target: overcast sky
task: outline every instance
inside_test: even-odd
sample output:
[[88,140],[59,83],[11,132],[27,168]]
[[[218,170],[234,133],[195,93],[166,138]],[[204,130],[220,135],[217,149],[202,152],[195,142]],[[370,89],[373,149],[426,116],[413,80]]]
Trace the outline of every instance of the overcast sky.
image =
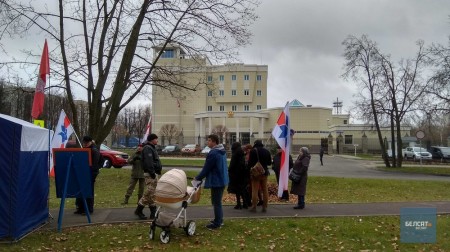
[[379,47],[383,53],[391,54],[394,62],[398,62],[401,58],[412,58],[417,51],[416,41],[422,38],[427,46],[433,43],[447,44],[450,33],[450,0],[263,0],[257,11],[259,18],[252,27],[254,35],[251,45],[241,51],[242,61],[247,64],[261,64],[268,65],[268,107],[283,107],[288,100],[297,99],[305,105],[332,107],[332,103],[338,98],[343,101],[343,112],[347,114],[352,102],[352,96],[355,92],[355,84],[344,81],[341,77],[344,63],[342,42],[349,35],[360,37],[364,34],[368,35],[370,39],[378,43]]
[[[305,105],[331,107],[338,97],[343,103],[342,113],[348,113],[353,100],[352,95],[356,92],[354,83],[347,82],[341,78],[344,63],[342,42],[349,35],[360,37],[364,34],[377,43],[384,54],[391,54],[394,63],[403,58],[411,58],[417,51],[416,40],[423,39],[426,46],[435,43],[447,44],[450,33],[450,0],[261,0],[261,4],[256,10],[260,18],[251,26],[253,33],[252,44],[241,50],[241,61],[246,64],[261,64],[268,65],[268,107],[283,107],[287,101],[297,99]],[[14,53],[23,48],[34,50],[39,55],[43,45],[35,40],[17,38],[13,43],[8,43],[8,51]]]

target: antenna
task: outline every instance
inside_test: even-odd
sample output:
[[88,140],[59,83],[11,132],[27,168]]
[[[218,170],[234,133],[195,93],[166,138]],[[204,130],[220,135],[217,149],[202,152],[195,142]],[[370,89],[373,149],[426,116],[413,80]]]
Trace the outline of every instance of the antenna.
[[333,107],[336,108],[336,114],[340,114],[341,110],[340,107],[341,109],[343,105],[341,104],[344,102],[340,101],[339,101],[338,97],[336,101],[337,102],[333,102]]

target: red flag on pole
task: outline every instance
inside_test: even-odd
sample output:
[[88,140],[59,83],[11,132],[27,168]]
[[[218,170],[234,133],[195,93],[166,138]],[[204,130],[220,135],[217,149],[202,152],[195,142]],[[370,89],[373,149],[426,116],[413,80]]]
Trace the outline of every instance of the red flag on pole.
[[49,61],[48,50],[47,42],[45,39],[45,42],[41,59],[40,66],[39,74],[34,97],[32,109],[32,118],[37,119],[42,112],[43,112],[44,104],[44,96],[45,98],[44,90],[46,83],[46,75],[50,73]]

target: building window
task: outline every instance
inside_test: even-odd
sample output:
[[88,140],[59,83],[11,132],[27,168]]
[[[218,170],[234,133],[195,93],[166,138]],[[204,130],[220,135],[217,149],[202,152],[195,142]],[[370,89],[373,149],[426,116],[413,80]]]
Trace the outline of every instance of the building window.
[[262,80],[262,76],[261,75],[257,75],[257,81],[261,81]]
[[225,106],[224,105],[220,105],[219,107],[219,111],[225,111]]
[[207,107],[207,111],[212,111],[212,106],[210,105],[208,106]]
[[249,75],[244,75],[244,80],[248,81],[249,79]]
[[244,105],[244,111],[249,111],[249,105]]
[[210,83],[212,83],[213,77],[212,76],[208,76],[207,78],[207,82]]
[[231,90],[231,94],[232,96],[236,96],[237,92],[236,90]]
[[236,75],[232,75],[232,81],[236,81]]
[[237,105],[232,105],[232,111],[237,111]]
[[224,81],[224,75],[220,75],[219,78],[220,81]]
[[256,110],[261,110],[262,108],[262,106],[261,105],[257,105],[256,108]]
[[161,58],[174,58],[174,50],[172,49],[167,49],[161,54]]
[[262,96],[262,91],[261,90],[257,90],[257,96]]
[[347,120],[345,120],[344,119],[343,124],[348,124]]
[[353,142],[352,135],[345,135],[344,138],[344,144],[353,144]]
[[208,97],[211,97],[213,93],[213,91],[212,90],[208,90],[208,95],[207,93]]
[[219,90],[219,96],[224,96],[224,90]]
[[249,89],[245,89],[244,92],[244,96],[249,96]]

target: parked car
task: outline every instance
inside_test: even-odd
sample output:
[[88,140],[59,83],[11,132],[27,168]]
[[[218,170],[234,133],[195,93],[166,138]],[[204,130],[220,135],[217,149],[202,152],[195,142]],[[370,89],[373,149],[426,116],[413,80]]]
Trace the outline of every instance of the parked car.
[[100,149],[100,154],[102,155],[105,160],[103,167],[106,168],[111,168],[112,166],[115,168],[121,168],[126,165],[127,165],[127,161],[129,157],[129,155],[123,152],[113,150],[107,146],[103,144],[101,144]]
[[432,160],[432,156],[430,152],[426,151],[426,149],[422,147],[407,147],[403,153],[405,160],[409,158],[411,158],[415,161],[420,160]]
[[163,149],[164,149],[164,146],[158,145],[155,146],[155,147],[158,154],[161,154]]
[[210,152],[211,148],[207,146],[205,146],[201,152],[203,154],[208,154]]
[[191,154],[200,153],[201,151],[201,149],[199,145],[195,144],[188,144],[184,146],[181,150],[181,152],[186,154],[187,153]]
[[432,158],[438,160],[446,162],[450,162],[450,147],[434,146],[432,146],[429,151],[432,155]]
[[162,149],[162,153],[164,154],[175,153],[179,153],[181,149],[180,148],[178,145],[168,145]]

